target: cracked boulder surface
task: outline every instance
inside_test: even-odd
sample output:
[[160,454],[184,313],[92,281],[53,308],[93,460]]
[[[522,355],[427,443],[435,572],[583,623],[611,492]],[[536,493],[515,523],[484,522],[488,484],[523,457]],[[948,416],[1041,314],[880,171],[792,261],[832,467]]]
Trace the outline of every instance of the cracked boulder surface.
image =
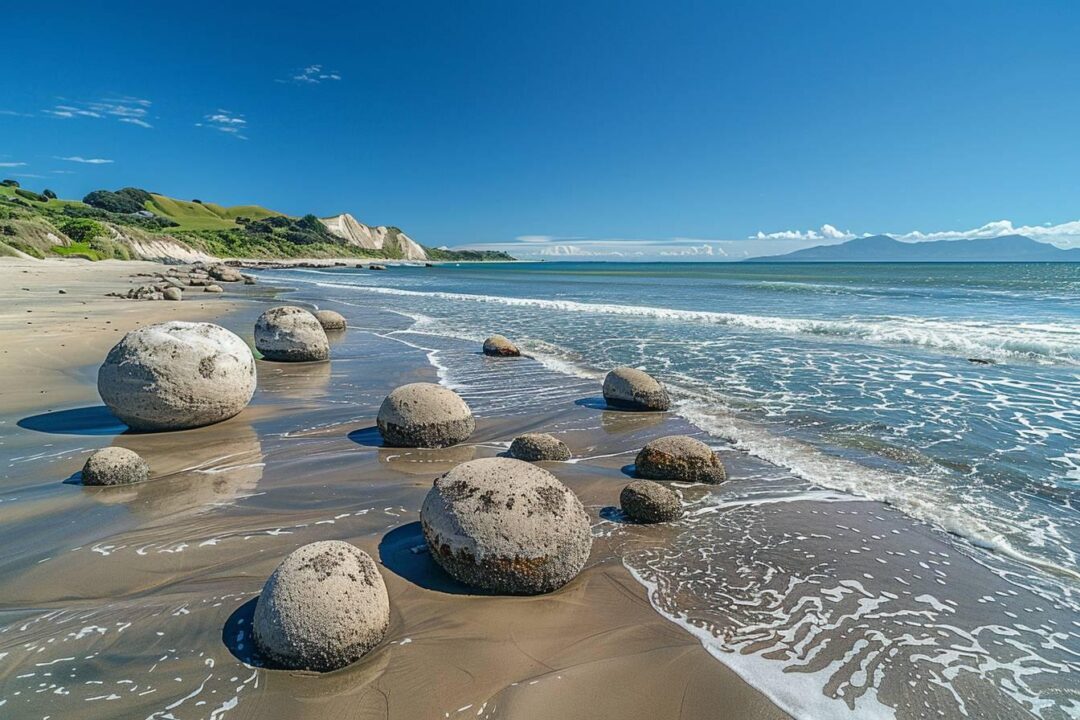
[[566,584],[576,576],[589,557],[592,541],[590,520],[577,496],[548,471],[520,460],[508,458],[486,458],[463,463],[437,479],[426,497],[421,510],[421,520],[424,536],[432,556],[451,576],[465,584],[492,592],[511,594],[534,594],[552,591]]

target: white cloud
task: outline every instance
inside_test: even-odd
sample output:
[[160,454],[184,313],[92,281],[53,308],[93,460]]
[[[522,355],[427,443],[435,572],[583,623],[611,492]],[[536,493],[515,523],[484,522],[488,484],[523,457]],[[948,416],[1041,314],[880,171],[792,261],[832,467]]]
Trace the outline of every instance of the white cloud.
[[699,246],[696,245],[692,246],[660,251],[659,255],[666,257],[688,257],[692,256],[705,257],[725,257],[729,254],[719,245],[715,245],[704,243]]
[[[1013,235],[1022,235],[1037,240],[1065,245],[1080,245],[1080,220],[1057,224],[1029,225],[1015,225],[1010,220],[997,220],[975,228],[955,230],[944,230],[925,232],[917,230],[905,232],[861,233],[864,237],[873,234],[885,234],[903,242],[920,242],[942,240],[973,239],[985,239]],[[819,230],[789,230],[766,233],[761,231],[749,237],[750,240],[780,240],[824,243],[849,240],[859,236],[848,231],[840,231],[832,225],[826,224]]]
[[24,162],[0,162],[0,167],[5,168],[9,168],[22,167],[28,164]]
[[219,108],[214,112],[204,116],[204,122],[195,123],[196,127],[204,127],[211,128],[241,140],[249,139],[242,133],[247,125],[247,121],[244,115]]
[[55,159],[84,164],[98,165],[105,164],[110,164],[114,162],[113,160],[101,158],[85,158],[81,156],[71,156],[67,157],[56,157]]
[[809,230],[805,231],[789,230],[767,233],[759,231],[748,239],[761,240],[792,240],[803,241],[826,240],[844,240],[856,237],[849,232],[842,232],[832,225],[826,224],[818,230]]
[[321,64],[313,64],[295,72],[286,79],[276,81],[284,83],[311,84],[320,84],[324,82],[340,81],[343,77],[336,71],[325,71]]
[[50,108],[42,110],[44,114],[55,118],[68,119],[83,117],[101,119],[111,117],[125,123],[147,128],[152,127],[148,119],[149,110],[153,101],[132,97],[121,97],[119,98],[109,98],[91,101],[80,101],[64,100]]

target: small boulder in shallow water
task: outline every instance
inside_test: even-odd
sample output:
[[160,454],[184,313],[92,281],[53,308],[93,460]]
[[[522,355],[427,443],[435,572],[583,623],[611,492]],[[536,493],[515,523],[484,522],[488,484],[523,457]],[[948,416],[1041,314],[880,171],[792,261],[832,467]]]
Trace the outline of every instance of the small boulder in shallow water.
[[552,591],[564,585],[576,576],[589,557],[592,539],[589,518],[577,496],[549,472],[535,465],[508,458],[486,458],[461,464],[436,480],[421,508],[421,520],[424,536],[433,558],[454,578],[470,586],[501,593],[532,594]]
[[214,324],[173,321],[143,327],[128,333],[110,352],[98,372],[97,388],[104,402],[116,416],[134,430],[145,431],[176,430],[209,425],[232,417],[245,408],[255,391],[256,371],[254,358],[246,343],[228,330]]
[[81,478],[84,485],[101,486],[122,485],[146,481],[149,477],[149,468],[146,462],[136,453],[126,448],[114,446],[101,449],[93,453],[83,467]]
[[521,355],[519,348],[508,339],[501,335],[497,334],[489,337],[484,341],[483,348],[483,354],[496,357],[517,357]]
[[648,374],[638,369],[627,367],[619,367],[609,372],[605,378],[603,386],[603,395],[608,405],[622,409],[656,411],[667,411],[670,406],[670,398],[664,386]]
[[346,329],[347,325],[347,321],[341,314],[331,310],[319,310],[314,313],[315,317],[326,331],[342,331]]
[[323,327],[311,312],[297,306],[282,306],[269,309],[262,313],[256,323],[254,333],[255,345],[264,358],[275,361],[297,362],[326,360],[329,355],[329,343]]
[[372,557],[350,544],[340,541],[323,541],[302,546],[286,557],[266,582],[256,605],[253,622],[254,640],[258,648],[273,664],[282,668],[326,672],[338,669],[356,661],[383,640],[389,624],[389,601],[384,582]]
[[515,438],[509,449],[510,456],[517,459],[530,462],[543,461],[565,461],[571,459],[571,452],[565,443],[549,434],[543,433],[526,433]]
[[654,480],[679,481],[716,484],[727,480],[725,468],[711,448],[700,440],[687,436],[666,436],[650,442],[638,453],[635,463],[635,471],[639,477]]
[[682,514],[682,505],[676,492],[651,480],[635,480],[627,485],[620,494],[620,507],[630,519],[640,523],[658,523],[676,521]]
[[475,422],[470,409],[463,399],[450,389],[431,383],[413,383],[396,388],[384,399],[377,417],[377,426],[386,445],[401,447],[443,448],[462,442],[467,439],[475,429]]

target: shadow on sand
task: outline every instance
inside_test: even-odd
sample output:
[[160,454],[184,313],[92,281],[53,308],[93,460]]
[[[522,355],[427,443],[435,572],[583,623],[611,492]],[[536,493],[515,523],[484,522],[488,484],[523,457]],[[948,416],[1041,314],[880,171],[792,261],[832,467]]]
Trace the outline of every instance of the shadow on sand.
[[350,432],[347,436],[349,440],[359,445],[367,447],[381,448],[385,446],[381,435],[377,426],[371,426]]
[[429,590],[451,594],[476,595],[493,595],[483,590],[470,587],[455,580],[436,563],[428,551],[423,535],[420,522],[412,522],[394,529],[385,535],[379,545],[379,558],[383,566],[400,577],[414,584]]
[[129,431],[128,426],[121,421],[104,405],[98,405],[69,409],[29,416],[18,421],[17,425],[22,428],[39,432],[54,434],[103,436],[121,434]]

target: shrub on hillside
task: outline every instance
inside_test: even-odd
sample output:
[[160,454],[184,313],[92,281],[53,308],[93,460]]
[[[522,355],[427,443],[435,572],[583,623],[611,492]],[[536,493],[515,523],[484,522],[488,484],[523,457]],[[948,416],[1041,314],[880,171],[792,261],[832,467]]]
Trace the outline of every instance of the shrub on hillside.
[[0,181],[0,185],[17,188],[20,187],[20,183],[13,179],[5,179]]
[[83,198],[84,203],[93,207],[110,212],[125,214],[133,214],[145,209],[145,203],[152,199],[150,193],[137,188],[124,188],[118,191],[101,190],[93,191]]
[[107,232],[104,226],[94,220],[87,218],[81,218],[70,220],[61,227],[61,231],[74,241],[79,242],[88,242],[95,238],[106,236]]
[[47,198],[42,195],[27,189],[19,188],[15,188],[15,194],[28,200],[32,200],[38,202],[46,202]]
[[44,189],[41,194],[45,197],[49,199],[57,199],[57,194],[50,189]]

